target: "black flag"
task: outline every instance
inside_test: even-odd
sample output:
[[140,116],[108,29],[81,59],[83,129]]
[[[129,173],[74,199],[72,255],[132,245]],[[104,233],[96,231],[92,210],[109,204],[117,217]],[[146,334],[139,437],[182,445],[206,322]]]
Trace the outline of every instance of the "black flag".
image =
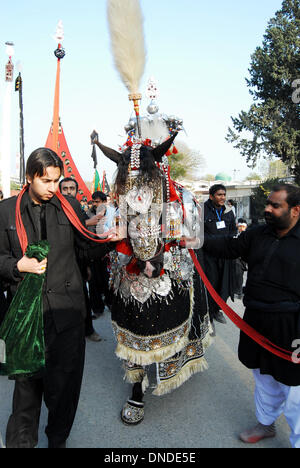
[[94,169],[96,169],[97,165],[97,157],[95,145],[93,145],[92,154],[91,156],[94,162]]

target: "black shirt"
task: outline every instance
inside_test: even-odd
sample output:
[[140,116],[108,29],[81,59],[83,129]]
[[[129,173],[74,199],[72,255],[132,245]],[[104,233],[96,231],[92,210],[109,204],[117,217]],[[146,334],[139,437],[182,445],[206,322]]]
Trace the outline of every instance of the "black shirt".
[[248,263],[248,275],[245,292],[246,298],[269,303],[273,303],[285,301],[297,302],[300,301],[300,261],[299,257],[300,249],[300,219],[295,227],[290,230],[285,236],[279,238],[274,230],[270,226],[266,225],[259,226],[245,231],[236,238],[225,237],[223,238],[205,238],[204,249],[212,255],[229,258],[236,258],[240,257]]
[[46,225],[46,205],[45,203],[39,204],[37,204],[32,201],[32,203],[30,204],[32,211],[34,223],[34,226],[37,232],[38,240],[46,240],[47,238]]

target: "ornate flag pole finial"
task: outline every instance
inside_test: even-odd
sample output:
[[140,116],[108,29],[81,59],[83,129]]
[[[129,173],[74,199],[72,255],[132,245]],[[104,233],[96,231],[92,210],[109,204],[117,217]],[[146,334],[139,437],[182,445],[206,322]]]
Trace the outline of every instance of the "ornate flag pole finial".
[[59,20],[54,38],[57,43],[58,43],[58,47],[54,52],[55,55],[59,60],[65,57],[65,51],[62,47],[62,43],[64,39],[64,32],[62,20]]
[[56,152],[58,152],[58,144],[59,122],[59,107],[60,85],[60,60],[64,58],[65,54],[65,49],[61,46],[64,39],[64,34],[62,21],[60,20],[57,26],[56,33],[54,39],[58,44],[58,48],[53,52],[57,59],[57,71],[56,76],[55,95],[54,100],[53,123],[53,138],[52,149]]
[[5,79],[6,82],[12,82],[13,80],[13,75],[14,67],[12,61],[12,57],[14,54],[14,43],[9,41],[5,43],[6,47],[6,52],[8,56],[9,57],[8,62],[6,65],[5,72],[6,72]]
[[155,114],[158,112],[159,108],[156,102],[157,98],[158,98],[159,94],[157,83],[157,82],[154,77],[150,77],[147,84],[146,95],[150,100],[150,104],[148,105],[147,110],[149,114]]

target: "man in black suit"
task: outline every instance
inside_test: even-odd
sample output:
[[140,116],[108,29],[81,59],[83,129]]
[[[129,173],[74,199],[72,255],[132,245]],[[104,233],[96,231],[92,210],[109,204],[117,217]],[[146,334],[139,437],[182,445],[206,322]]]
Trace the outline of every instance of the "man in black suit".
[[[83,371],[85,352],[85,301],[82,282],[82,278],[77,259],[89,259],[98,256],[102,257],[109,249],[109,244],[95,244],[85,239],[73,226],[64,212],[61,202],[56,194],[63,169],[62,161],[51,149],[39,148],[30,155],[27,162],[26,173],[28,188],[23,195],[20,206],[20,213],[29,244],[45,239],[49,241],[50,247],[48,258],[40,262],[34,258],[29,258],[22,254],[20,239],[16,226],[17,196],[7,199],[0,203],[0,276],[10,283],[12,292],[16,290],[26,272],[41,274],[47,269],[43,292],[43,312],[46,361],[44,374],[34,378],[26,377],[16,379],[13,400],[13,410],[8,422],[5,445],[9,448],[31,448],[37,446],[40,410],[43,396],[48,410],[48,424],[46,428],[50,448],[64,448],[74,420],[79,398]],[[67,198],[83,225],[82,211],[79,202],[72,197]]]

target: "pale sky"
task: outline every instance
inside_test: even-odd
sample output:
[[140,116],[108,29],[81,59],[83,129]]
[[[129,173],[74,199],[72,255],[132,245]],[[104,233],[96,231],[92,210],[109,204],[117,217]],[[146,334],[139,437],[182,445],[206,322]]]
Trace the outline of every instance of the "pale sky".
[[[158,101],[160,112],[182,118],[187,135],[182,133],[176,138],[202,154],[207,162],[202,174],[224,172],[233,177],[235,169],[237,179],[242,179],[251,171],[237,151],[225,139],[232,116],[236,117],[241,110],[248,110],[252,101],[245,81],[253,52],[261,45],[268,22],[282,6],[282,0],[216,0],[212,2],[201,0],[141,0],[147,55],[146,67],[140,88],[142,95],[141,112],[145,113],[149,102],[145,94],[146,87],[149,77],[154,76],[157,81],[160,95]],[[73,159],[83,178],[88,181],[92,181],[94,172],[91,154],[90,135],[93,129],[97,130],[103,143],[116,149],[126,140],[124,128],[132,113],[132,104],[128,100],[128,92],[114,67],[110,46],[106,12],[106,0],[53,0],[49,2],[38,0],[15,0],[11,2],[1,1],[0,31],[0,126],[3,119],[4,69],[8,58],[5,51],[5,41],[14,41],[15,79],[17,75],[17,62],[21,62],[23,83],[25,153],[26,159],[34,149],[45,145],[52,119],[54,91],[57,61],[53,53],[57,45],[53,38],[59,20],[63,21],[65,57],[61,63],[61,82],[60,115],[66,139]],[[19,132],[18,95],[14,91],[12,100],[11,137],[11,154],[13,170],[19,146]],[[106,169],[110,181],[116,167],[98,151],[98,171]]]

